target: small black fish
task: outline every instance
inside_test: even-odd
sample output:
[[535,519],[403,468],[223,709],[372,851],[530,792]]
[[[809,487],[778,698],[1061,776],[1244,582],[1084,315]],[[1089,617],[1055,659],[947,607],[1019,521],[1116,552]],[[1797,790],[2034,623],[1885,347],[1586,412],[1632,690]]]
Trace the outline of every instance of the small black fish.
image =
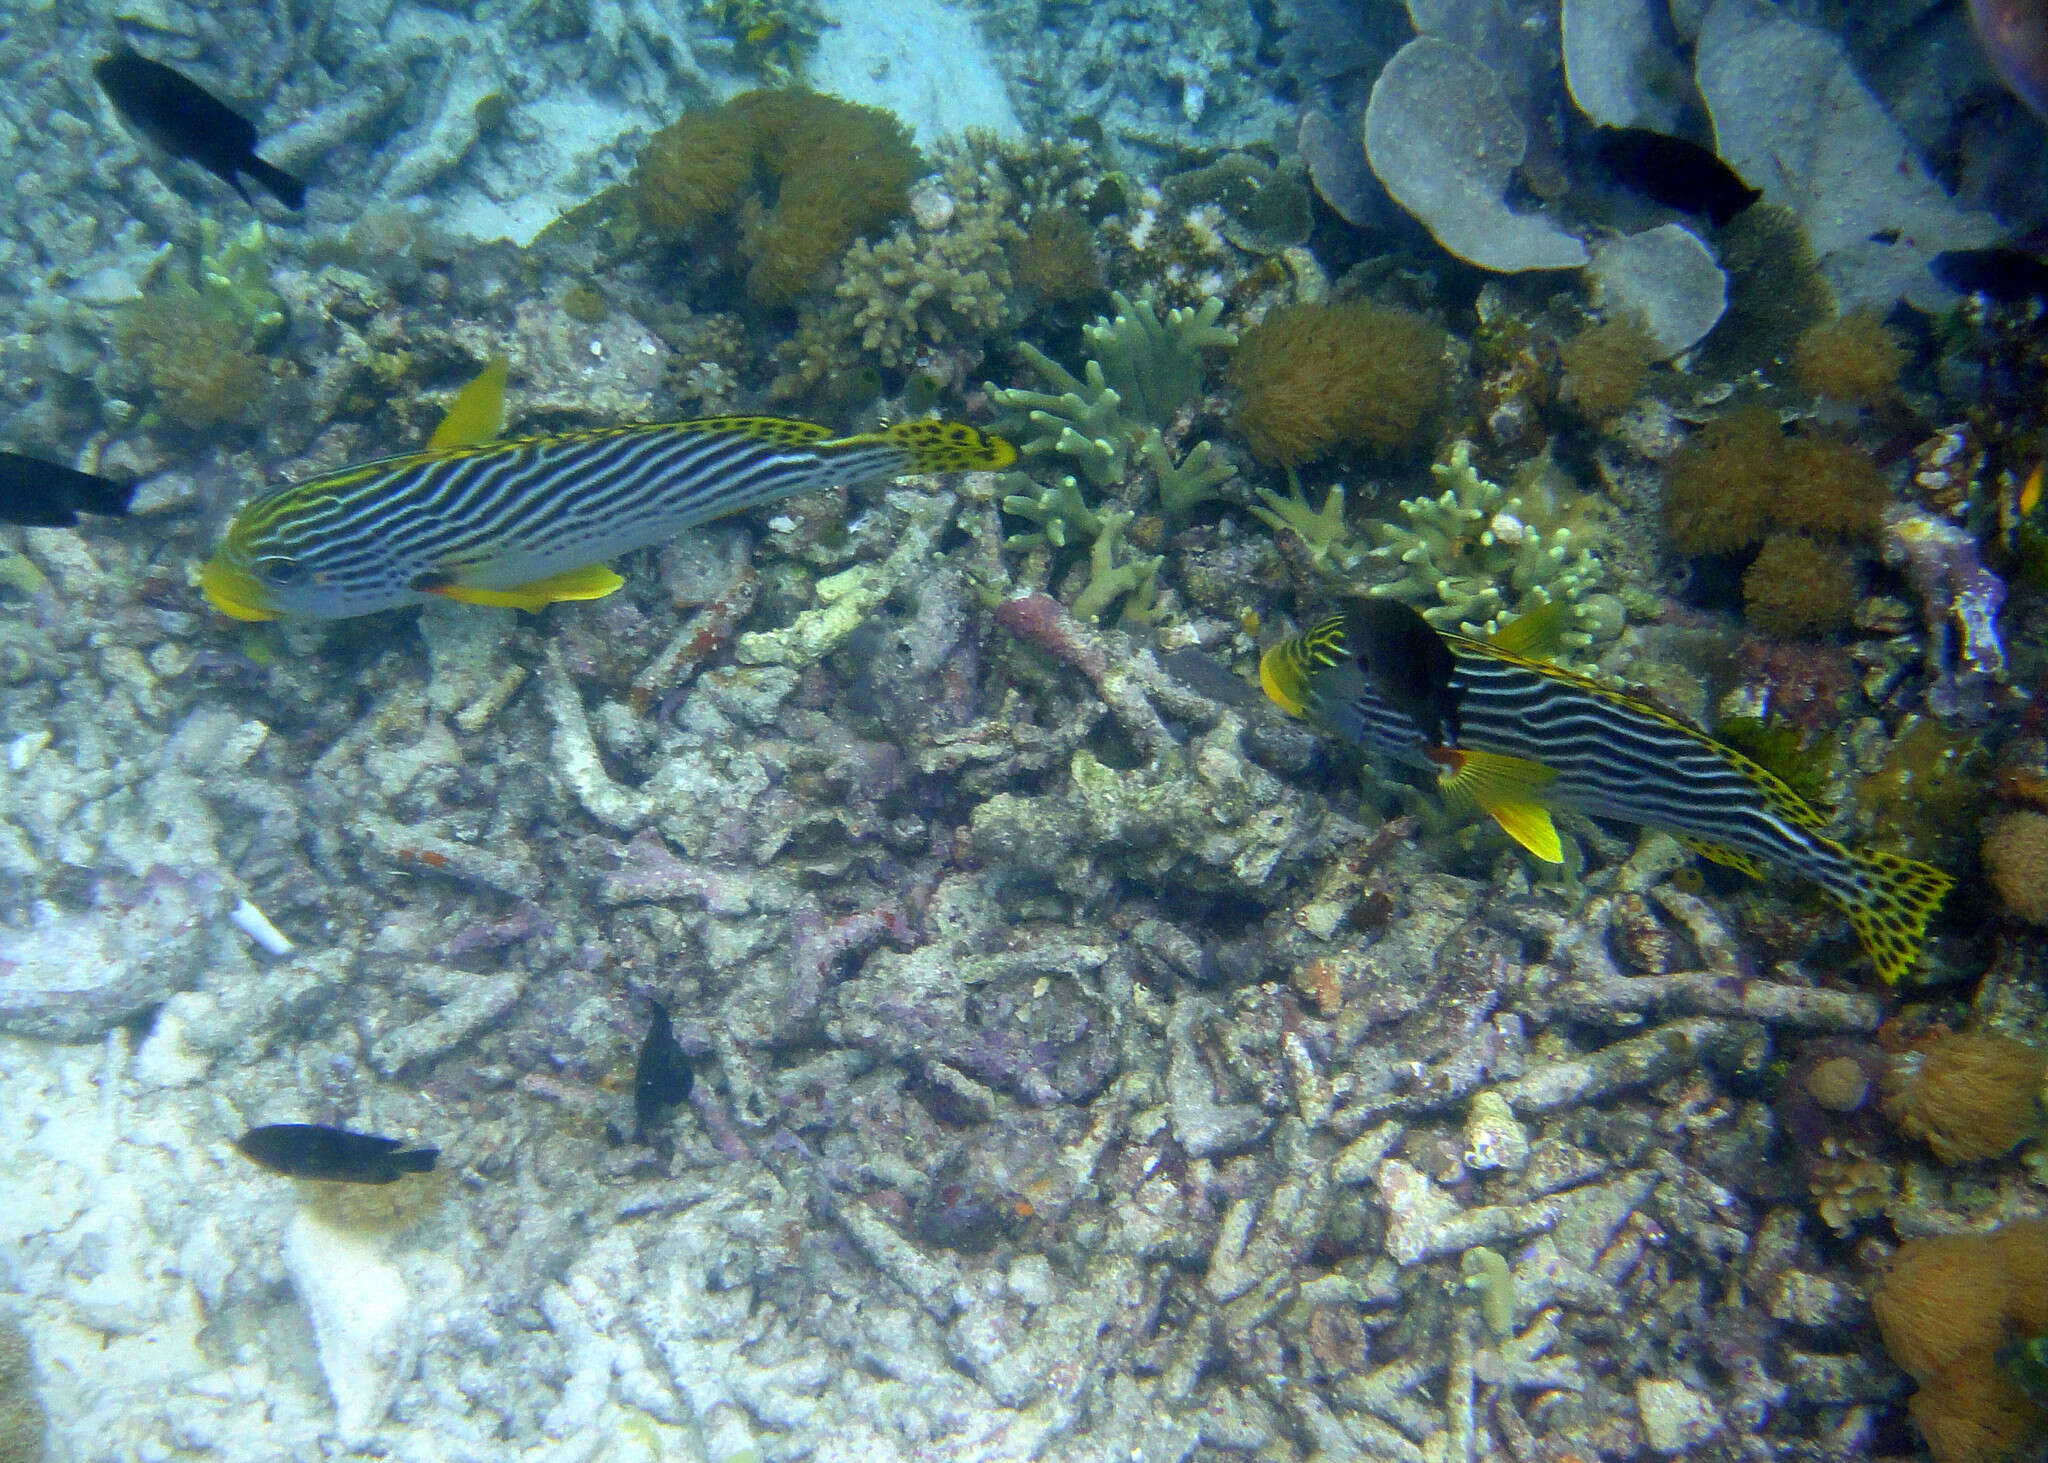
[[2048,261],[2018,249],[2002,247],[1942,251],[1934,256],[1929,267],[1943,284],[1964,293],[1980,293],[1999,303],[2018,303],[2031,298],[2048,300]]
[[355,1132],[322,1124],[283,1123],[251,1128],[234,1145],[245,1156],[265,1168],[290,1177],[367,1184],[390,1184],[409,1173],[426,1173],[433,1169],[440,1150],[433,1148],[403,1149],[402,1140]]
[[658,1122],[668,1108],[688,1098],[694,1086],[694,1074],[686,1055],[674,1036],[668,1010],[655,1003],[649,1028],[637,1058],[634,1092],[635,1127],[634,1142],[645,1143],[648,1125]]
[[1727,163],[1706,147],[1645,128],[1599,128],[1594,153],[1621,184],[1663,205],[1687,213],[1705,215],[1716,228],[1723,227],[1760,198],[1762,190],[1749,186]]
[[303,183],[255,155],[257,127],[182,74],[125,48],[109,55],[93,65],[94,76],[124,120],[170,154],[192,161],[229,183],[246,203],[251,201],[237,174],[247,174],[293,211],[303,208],[305,189]]
[[75,527],[80,512],[119,516],[127,514],[136,487],[17,453],[0,452],[0,521],[26,526]]

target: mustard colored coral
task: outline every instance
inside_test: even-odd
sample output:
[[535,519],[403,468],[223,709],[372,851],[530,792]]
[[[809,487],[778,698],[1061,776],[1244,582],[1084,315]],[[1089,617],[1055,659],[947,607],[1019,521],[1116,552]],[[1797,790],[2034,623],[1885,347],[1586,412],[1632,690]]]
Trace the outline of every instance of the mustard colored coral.
[[2048,815],[2032,811],[2017,811],[1994,818],[1985,827],[1981,852],[1986,875],[2007,909],[2020,918],[2035,924],[2048,924]]
[[1993,1032],[1955,1032],[1938,1037],[1919,1050],[1896,1057],[1887,1082],[1887,1109],[1907,1134],[1924,1139],[1944,1163],[1968,1162],[2000,1156],[2041,1129],[2041,1096],[2048,1079],[2048,1051]]
[[1356,300],[1345,304],[1299,304],[1277,310],[1242,336],[1229,377],[1240,396],[1236,425],[1260,461],[1281,466],[1296,466],[1345,447],[1368,447],[1385,453],[1417,445],[1444,407],[1450,379],[1444,330],[1413,311]]
[[922,162],[903,125],[887,111],[797,89],[744,92],[715,110],[687,115],[655,135],[642,152],[636,182],[642,217],[655,233],[679,242],[707,224],[736,214],[748,296],[760,305],[777,306],[795,301],[855,239],[901,215]]

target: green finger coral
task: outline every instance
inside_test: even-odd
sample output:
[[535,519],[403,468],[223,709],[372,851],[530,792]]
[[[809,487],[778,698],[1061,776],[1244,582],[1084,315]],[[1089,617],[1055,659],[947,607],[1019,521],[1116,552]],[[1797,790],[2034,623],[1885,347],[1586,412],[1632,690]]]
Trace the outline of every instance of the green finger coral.
[[1562,640],[1567,649],[1581,651],[1618,635],[1624,618],[1620,600],[1606,589],[1609,575],[1594,551],[1603,536],[1597,521],[1586,516],[1584,498],[1556,481],[1548,458],[1537,458],[1523,470],[1513,491],[1480,476],[1471,463],[1471,444],[1460,440],[1445,461],[1431,466],[1440,493],[1400,501],[1401,522],[1372,525],[1380,544],[1366,551],[1366,561],[1388,577],[1373,586],[1372,593],[1412,604],[1434,625],[1472,635],[1491,634],[1522,613],[1555,601],[1571,607]]

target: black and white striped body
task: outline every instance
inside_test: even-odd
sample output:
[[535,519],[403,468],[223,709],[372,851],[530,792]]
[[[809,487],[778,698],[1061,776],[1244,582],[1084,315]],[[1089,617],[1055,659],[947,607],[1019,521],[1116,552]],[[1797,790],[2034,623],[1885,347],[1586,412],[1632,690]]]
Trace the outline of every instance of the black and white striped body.
[[226,543],[280,612],[333,619],[426,600],[441,585],[501,591],[603,561],[727,514],[821,488],[886,478],[906,470],[913,456],[897,443],[873,439],[838,439],[824,428],[755,417],[599,429],[387,458],[285,487],[243,509]]

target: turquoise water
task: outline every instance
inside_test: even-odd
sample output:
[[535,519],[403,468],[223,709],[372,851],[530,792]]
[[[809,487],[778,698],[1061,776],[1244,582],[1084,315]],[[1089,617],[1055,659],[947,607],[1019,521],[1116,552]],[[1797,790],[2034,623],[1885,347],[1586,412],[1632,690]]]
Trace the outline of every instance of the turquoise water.
[[0,744],[0,1460],[1475,1460],[2041,1457],[2048,1306],[2048,951],[2048,564],[2043,21],[2024,7],[1707,0],[838,3],[20,5],[0,19],[0,139],[16,183],[0,214]]

